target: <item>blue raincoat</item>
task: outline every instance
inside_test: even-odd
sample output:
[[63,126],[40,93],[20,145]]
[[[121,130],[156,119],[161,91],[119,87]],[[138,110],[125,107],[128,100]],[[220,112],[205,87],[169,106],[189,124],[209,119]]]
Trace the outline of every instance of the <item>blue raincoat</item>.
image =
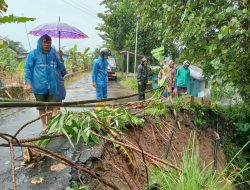
[[100,55],[93,63],[92,74],[92,82],[95,82],[96,84],[96,99],[99,100],[107,98],[107,94],[108,78],[107,73],[108,61],[103,59]]
[[44,53],[42,49],[42,38],[39,38],[37,46],[37,49],[32,50],[29,54],[26,60],[26,62],[24,66],[25,75],[24,77],[26,82],[32,85],[32,92],[35,94],[47,94],[49,89],[49,95],[52,95],[57,93],[57,71],[61,71],[65,69],[63,62],[64,61],[60,62],[56,52],[52,47],[48,53]]
[[67,73],[67,72],[65,68],[61,71],[58,71],[57,74],[57,90],[56,101],[60,102],[61,101],[65,99],[66,95],[66,90],[64,84],[64,77]]

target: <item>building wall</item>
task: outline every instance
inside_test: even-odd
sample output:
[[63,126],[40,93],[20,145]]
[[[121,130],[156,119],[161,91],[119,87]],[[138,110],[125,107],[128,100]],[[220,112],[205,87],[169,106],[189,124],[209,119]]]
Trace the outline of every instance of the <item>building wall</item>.
[[187,90],[188,95],[190,95],[196,97],[198,96],[199,90],[199,82],[198,80],[191,77],[190,78],[190,79]]
[[206,90],[205,85],[205,81],[199,81],[199,88],[198,97],[205,97],[205,88]]
[[200,81],[192,77],[190,77],[190,79],[189,84],[187,89],[188,95],[190,95],[196,97],[205,97],[209,96],[209,89],[206,88],[206,84],[205,80]]

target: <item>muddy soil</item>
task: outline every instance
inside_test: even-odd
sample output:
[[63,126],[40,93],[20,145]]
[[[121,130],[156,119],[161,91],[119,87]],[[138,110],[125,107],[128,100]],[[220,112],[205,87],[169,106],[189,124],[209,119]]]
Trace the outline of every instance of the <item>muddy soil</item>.
[[[134,159],[129,159],[116,148],[112,148],[112,144],[106,143],[103,155],[101,159],[96,159],[89,168],[101,177],[114,184],[120,189],[125,189],[123,190],[131,189],[136,190],[141,189],[145,189],[147,182],[147,171],[152,165],[158,163],[146,160],[146,166],[143,157],[141,153],[132,152]],[[183,151],[187,145],[194,130],[196,131],[199,143],[200,157],[200,165],[208,165],[212,163],[214,158],[214,133],[212,129],[208,129],[204,131],[198,130],[194,127],[190,126],[190,121],[184,120],[186,121],[182,121],[181,129],[177,128],[174,133],[172,144],[167,160],[169,162],[176,165],[180,164]],[[141,127],[131,128],[126,136],[129,141],[138,146],[145,151],[159,158],[165,159],[169,143],[170,136],[172,132],[172,126],[169,125],[161,128],[156,124],[157,120],[150,118],[146,118],[145,126]],[[110,189],[97,180],[86,177],[86,175],[82,175],[83,181],[91,186],[91,189],[103,190]],[[220,171],[225,168],[226,160],[222,148],[218,147],[218,165],[217,167]],[[166,122],[170,124],[170,119]],[[88,167],[87,163],[83,164]],[[130,164],[133,161],[134,165]]]

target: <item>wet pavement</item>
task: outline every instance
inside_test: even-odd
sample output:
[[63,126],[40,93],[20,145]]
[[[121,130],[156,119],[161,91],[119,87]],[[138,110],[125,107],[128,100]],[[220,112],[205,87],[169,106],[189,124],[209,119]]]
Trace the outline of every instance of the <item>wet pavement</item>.
[[[17,189],[64,189],[69,183],[72,177],[70,173],[71,169],[67,167],[67,168],[59,172],[53,172],[50,170],[50,166],[58,162],[48,159],[34,168],[24,169],[20,164],[22,160],[22,153],[20,148],[15,148],[16,167],[17,179]],[[0,110],[0,132],[3,133],[13,134],[24,124],[38,117],[38,111],[34,108],[15,108],[11,109]],[[82,144],[78,146],[77,153],[72,150],[67,142],[67,140],[62,137],[57,139],[56,139],[50,144],[48,148],[59,153],[76,162],[80,162],[82,163],[91,157],[96,148],[91,145],[85,146],[87,145]],[[74,101],[95,99],[95,90],[92,86],[90,75],[86,73],[80,80],[68,86],[67,91],[67,95],[65,101]],[[12,189],[11,178],[11,167],[9,149],[0,147],[0,182],[1,180],[0,188],[1,190]],[[119,82],[115,81],[109,81],[108,98],[123,96],[132,94],[129,90],[121,86]],[[38,136],[42,129],[40,121],[38,121],[25,128],[18,136],[18,138],[29,138]],[[33,177],[41,177],[45,180],[42,184],[36,185],[30,184]],[[88,108],[65,108],[68,110],[82,110]],[[137,98],[135,97],[121,101],[133,101]],[[5,142],[0,139],[0,143]],[[65,107],[61,109],[64,111]]]

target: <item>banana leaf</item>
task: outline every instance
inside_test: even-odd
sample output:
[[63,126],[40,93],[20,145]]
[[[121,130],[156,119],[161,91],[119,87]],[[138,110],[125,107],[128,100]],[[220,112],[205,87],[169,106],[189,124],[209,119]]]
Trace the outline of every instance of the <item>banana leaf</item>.
[[155,59],[157,59],[159,61],[163,61],[164,59],[164,47],[158,47],[160,48],[153,49],[151,52],[151,53]]

